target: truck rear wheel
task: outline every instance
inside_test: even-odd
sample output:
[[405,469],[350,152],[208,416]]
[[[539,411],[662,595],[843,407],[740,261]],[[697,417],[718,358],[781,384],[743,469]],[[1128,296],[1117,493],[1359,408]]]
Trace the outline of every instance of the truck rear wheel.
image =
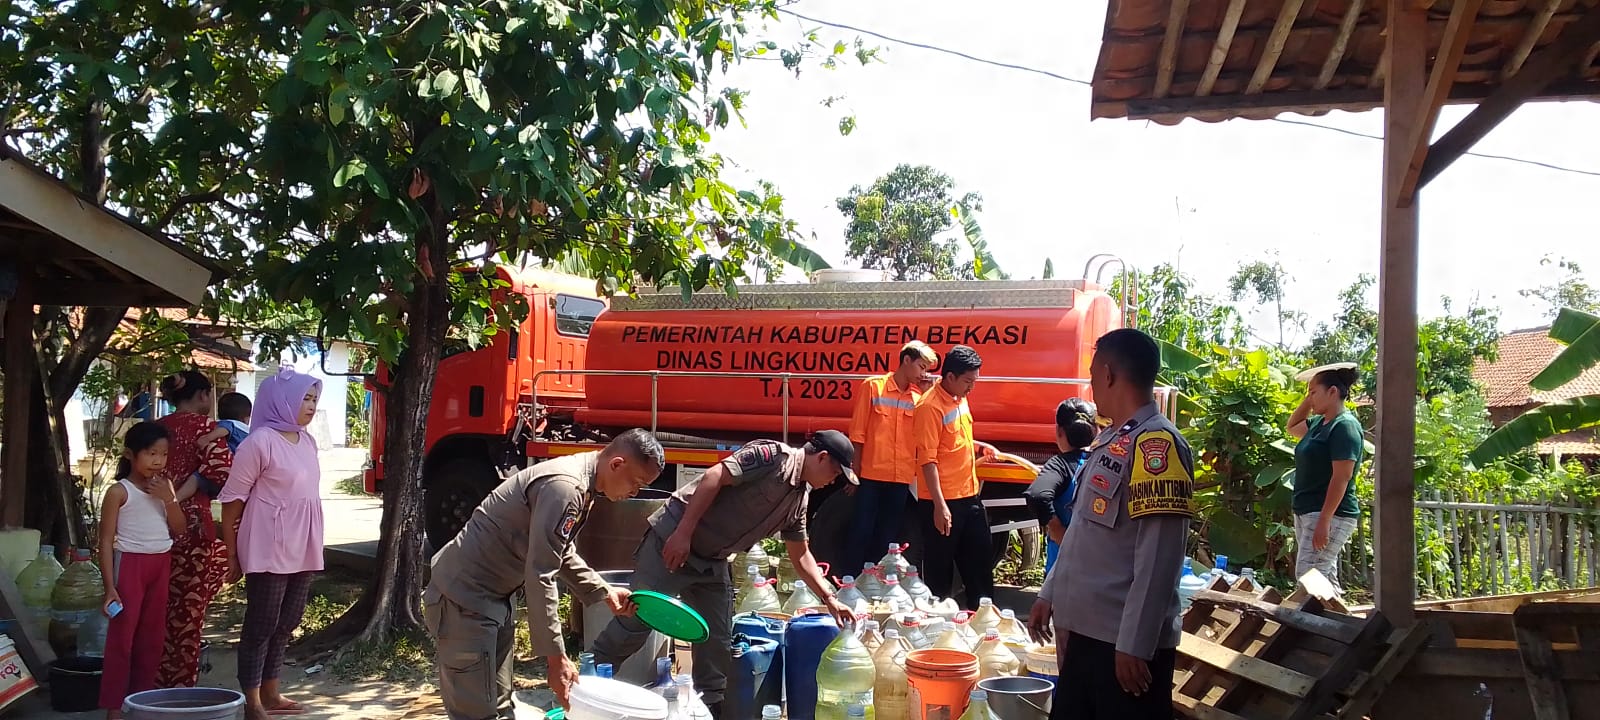
[[457,456],[443,460],[428,470],[424,491],[424,525],[429,544],[436,550],[449,543],[462,529],[478,505],[499,482],[499,477],[488,457]]

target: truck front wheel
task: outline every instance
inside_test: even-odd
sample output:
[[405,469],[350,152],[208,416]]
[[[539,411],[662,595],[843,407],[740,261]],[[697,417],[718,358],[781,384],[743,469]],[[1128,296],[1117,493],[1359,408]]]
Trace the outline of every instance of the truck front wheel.
[[424,488],[424,524],[429,543],[435,551],[449,543],[464,526],[478,505],[499,482],[499,477],[488,457],[458,456],[444,460],[429,469]]

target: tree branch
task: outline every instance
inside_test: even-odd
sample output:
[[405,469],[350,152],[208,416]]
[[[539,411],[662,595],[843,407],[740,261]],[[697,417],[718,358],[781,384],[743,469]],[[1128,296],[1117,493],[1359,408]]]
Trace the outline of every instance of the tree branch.
[[223,198],[219,187],[206,192],[193,194],[179,197],[151,226],[153,230],[161,231],[174,220],[181,209],[189,205],[222,201]]

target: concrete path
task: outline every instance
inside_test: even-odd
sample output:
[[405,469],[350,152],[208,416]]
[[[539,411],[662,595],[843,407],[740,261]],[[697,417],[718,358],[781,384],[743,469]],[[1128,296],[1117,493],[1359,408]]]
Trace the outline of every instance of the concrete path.
[[373,496],[344,494],[337,487],[343,479],[361,476],[368,454],[366,448],[337,448],[323,451],[320,456],[322,471],[322,494],[325,525],[324,532],[325,560],[330,567],[341,567],[363,573],[371,571],[377,549],[382,511],[380,498]]

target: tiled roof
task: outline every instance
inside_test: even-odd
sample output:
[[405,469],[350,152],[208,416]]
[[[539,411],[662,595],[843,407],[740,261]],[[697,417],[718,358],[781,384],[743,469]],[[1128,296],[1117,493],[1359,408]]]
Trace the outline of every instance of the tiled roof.
[[1564,456],[1595,456],[1600,455],[1600,441],[1583,442],[1579,441],[1565,441],[1552,440],[1538,442],[1536,448],[1538,454],[1543,455],[1558,454]]
[[1493,362],[1480,361],[1473,370],[1474,379],[1482,385],[1487,406],[1491,408],[1510,408],[1561,401],[1584,395],[1600,394],[1600,366],[1593,367],[1568,384],[1553,391],[1535,391],[1529,383],[1565,346],[1548,337],[1548,327],[1510,333],[1501,337],[1498,343],[1498,358]]

